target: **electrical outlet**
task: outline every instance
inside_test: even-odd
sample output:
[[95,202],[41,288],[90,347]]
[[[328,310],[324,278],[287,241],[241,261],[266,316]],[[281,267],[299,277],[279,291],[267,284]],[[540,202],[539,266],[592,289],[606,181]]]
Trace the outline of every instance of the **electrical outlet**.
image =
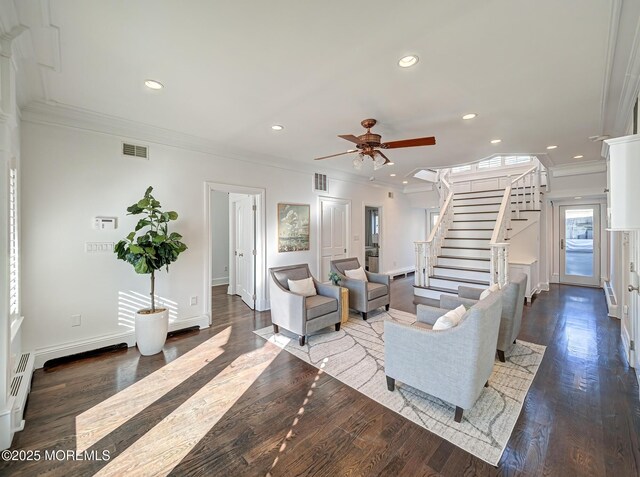
[[192,306],[197,305],[197,296],[192,296],[190,299],[190,303]]
[[81,315],[79,314],[75,314],[77,315],[71,315],[70,319],[71,321],[71,326],[73,327],[77,327],[81,325]]
[[224,271],[228,271],[228,266],[225,266],[224,269]]

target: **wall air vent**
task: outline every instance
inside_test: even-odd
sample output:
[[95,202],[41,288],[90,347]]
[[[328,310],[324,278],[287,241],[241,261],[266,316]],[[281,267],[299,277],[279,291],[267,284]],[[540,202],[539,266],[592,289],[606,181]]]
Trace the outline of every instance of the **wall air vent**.
[[122,143],[122,153],[124,156],[135,157],[139,158],[148,159],[148,147],[146,146],[136,145],[128,143]]
[[328,190],[328,186],[327,177],[325,174],[315,173],[314,178],[314,191],[325,192],[329,191]]

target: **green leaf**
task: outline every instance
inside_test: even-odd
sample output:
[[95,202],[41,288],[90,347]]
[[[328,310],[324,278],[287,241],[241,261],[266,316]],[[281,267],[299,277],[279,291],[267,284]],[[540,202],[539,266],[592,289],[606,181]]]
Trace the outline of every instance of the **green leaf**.
[[127,240],[131,242],[131,240],[132,242],[135,236],[135,232],[136,231],[132,232],[127,236]]
[[146,198],[141,199],[136,205],[140,208],[143,209],[148,207],[149,205],[149,199],[145,197]]
[[140,274],[144,274],[149,273],[149,269],[147,265],[146,259],[144,257],[140,257],[136,263],[135,264],[134,268],[136,272]]
[[146,226],[148,226],[152,224],[152,222],[146,219],[141,219],[137,224],[135,228],[135,231],[138,231]]
[[129,249],[131,253],[138,254],[142,254],[144,251],[144,249],[138,245],[132,244]]
[[153,238],[153,242],[157,244],[164,242],[166,239],[166,235],[160,234],[156,234]]
[[151,196],[151,192],[153,191],[153,187],[151,186],[149,186],[146,190],[144,195],[145,197],[146,198]]
[[178,217],[178,213],[174,211],[170,211],[166,213],[168,216],[170,220],[176,220]]

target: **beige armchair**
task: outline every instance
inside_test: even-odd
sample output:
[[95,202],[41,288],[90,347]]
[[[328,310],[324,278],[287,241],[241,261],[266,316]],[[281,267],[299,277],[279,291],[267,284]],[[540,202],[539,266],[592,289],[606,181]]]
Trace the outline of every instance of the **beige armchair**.
[[[298,335],[300,347],[305,344],[306,336],[313,332],[335,324],[335,331],[340,331],[342,302],[341,298],[340,287],[321,283],[313,278],[307,264],[270,268],[270,286],[271,318],[273,325],[274,333],[279,333],[279,326]],[[318,295],[306,297],[289,291],[288,280],[300,280],[312,277]]]
[[358,280],[347,278],[344,271],[360,268],[359,260],[356,257],[331,261],[331,270],[339,275],[341,279],[340,286],[347,288],[349,291],[349,307],[362,313],[362,318],[366,321],[368,312],[376,309],[383,305],[388,312],[390,304],[390,277],[387,275],[365,271],[368,281]]

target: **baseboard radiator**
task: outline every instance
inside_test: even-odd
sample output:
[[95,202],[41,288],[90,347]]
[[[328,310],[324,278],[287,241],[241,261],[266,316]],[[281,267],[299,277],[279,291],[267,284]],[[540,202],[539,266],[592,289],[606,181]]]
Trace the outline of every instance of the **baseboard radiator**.
[[33,352],[26,352],[21,355],[17,362],[10,385],[7,409],[9,414],[6,419],[2,419],[3,424],[2,448],[9,447],[15,433],[23,430],[25,425],[24,414],[28,397],[31,387],[31,382],[34,369],[35,355]]

